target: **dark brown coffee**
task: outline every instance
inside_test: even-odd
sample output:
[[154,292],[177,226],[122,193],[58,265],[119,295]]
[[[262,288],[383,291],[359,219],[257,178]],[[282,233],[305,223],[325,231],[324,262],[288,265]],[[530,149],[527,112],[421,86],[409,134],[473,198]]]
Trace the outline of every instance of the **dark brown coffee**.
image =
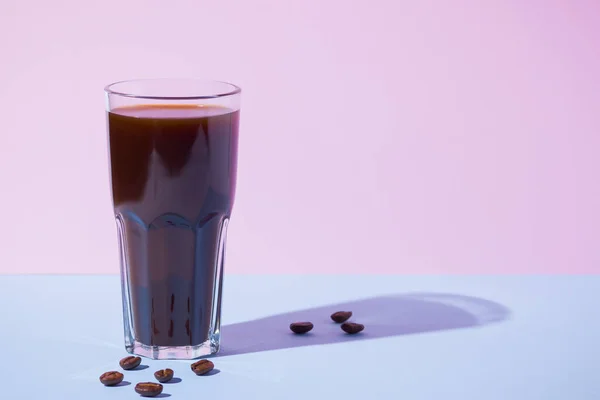
[[140,394],[143,397],[155,397],[161,394],[163,390],[163,386],[161,384],[152,382],[141,382],[136,385],[134,389],[136,393]]
[[128,356],[120,360],[119,365],[125,370],[131,370],[137,368],[141,363],[141,357],[133,356]]
[[121,373],[117,371],[110,371],[102,374],[99,379],[102,384],[106,386],[114,386],[119,384],[123,381],[124,375]]
[[364,325],[359,323],[347,322],[346,322],[341,325],[341,329],[345,332],[349,334],[356,334],[364,330]]
[[130,324],[136,341],[146,345],[163,346],[194,346],[207,341],[212,323],[211,318],[215,293],[220,292],[218,260],[220,256],[219,241],[231,213],[235,195],[237,160],[239,111],[216,107],[152,105],[115,109],[108,113],[112,192],[123,255],[127,266],[125,279],[129,282]]
[[171,381],[174,375],[174,371],[172,369],[168,368],[166,369],[159,370],[154,373],[154,377],[161,383],[165,383]]
[[191,368],[193,372],[197,375],[204,375],[208,373],[214,369],[214,364],[213,362],[209,360],[203,359],[191,364]]
[[298,334],[304,334],[312,330],[314,326],[313,323],[309,322],[295,322],[290,324],[290,330],[295,333]]
[[338,323],[342,323],[346,321],[352,316],[352,312],[350,311],[340,311],[333,313],[330,317],[334,322]]

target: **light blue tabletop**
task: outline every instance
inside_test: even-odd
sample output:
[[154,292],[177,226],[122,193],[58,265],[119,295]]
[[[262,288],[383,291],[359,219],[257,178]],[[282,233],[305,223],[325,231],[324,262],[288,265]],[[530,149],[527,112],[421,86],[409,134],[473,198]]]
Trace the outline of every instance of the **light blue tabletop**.
[[[119,387],[102,387],[97,378],[107,370],[119,370],[118,360],[127,355],[123,345],[119,278],[115,276],[0,276],[0,342],[2,346],[0,399],[140,399],[133,389],[136,382],[152,380],[155,369],[174,368],[178,383],[165,384],[163,399],[265,399],[290,400],[322,399],[493,400],[600,400],[600,276],[449,276],[229,275],[225,277],[223,345],[221,354],[213,358],[218,373],[197,378],[189,369],[190,361],[142,361],[148,368],[137,371],[125,371],[125,380],[132,384]],[[364,333],[348,337],[328,317],[337,310],[352,310],[354,321],[366,324]],[[307,336],[294,336],[288,329],[289,323],[309,319],[316,327]]]

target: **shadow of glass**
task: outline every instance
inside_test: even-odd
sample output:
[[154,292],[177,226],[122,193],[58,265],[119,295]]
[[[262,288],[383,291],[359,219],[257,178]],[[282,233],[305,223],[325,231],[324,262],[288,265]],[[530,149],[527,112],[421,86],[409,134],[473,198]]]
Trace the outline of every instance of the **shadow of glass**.
[[[505,321],[511,313],[505,306],[491,301],[473,297],[452,294],[430,293],[414,293],[412,294],[380,296],[281,314],[244,322],[223,326],[222,333],[224,344],[217,356],[225,356],[297,347],[338,343],[356,340],[367,340],[395,336],[474,327]],[[348,335],[341,330],[329,317],[335,311],[353,311],[351,320],[364,324],[366,329],[358,335]],[[295,335],[289,329],[289,323],[298,321],[312,321],[315,326],[309,335]]]

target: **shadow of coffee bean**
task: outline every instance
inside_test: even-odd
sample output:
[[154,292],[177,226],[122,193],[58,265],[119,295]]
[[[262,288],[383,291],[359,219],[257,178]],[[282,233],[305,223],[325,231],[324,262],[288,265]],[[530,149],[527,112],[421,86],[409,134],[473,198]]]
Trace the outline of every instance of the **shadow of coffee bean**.
[[221,371],[218,369],[215,368],[213,369],[207,373],[203,375],[199,375],[204,377],[208,376],[211,376],[219,374]]

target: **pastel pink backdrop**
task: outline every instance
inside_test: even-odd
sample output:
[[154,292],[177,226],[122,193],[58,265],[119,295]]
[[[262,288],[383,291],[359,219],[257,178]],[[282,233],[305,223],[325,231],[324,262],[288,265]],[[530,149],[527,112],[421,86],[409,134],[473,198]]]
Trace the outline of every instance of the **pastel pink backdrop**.
[[475,0],[438,1],[259,0],[167,1],[159,0],[49,1],[3,0],[0,4],[0,111],[0,173],[2,218],[0,266],[1,273],[117,273],[118,267],[116,232],[109,196],[103,86],[115,80],[144,77],[205,77],[232,81],[243,87],[238,196],[229,235],[227,272],[416,273],[477,273],[592,272],[600,271],[600,78],[600,3],[595,1]]

